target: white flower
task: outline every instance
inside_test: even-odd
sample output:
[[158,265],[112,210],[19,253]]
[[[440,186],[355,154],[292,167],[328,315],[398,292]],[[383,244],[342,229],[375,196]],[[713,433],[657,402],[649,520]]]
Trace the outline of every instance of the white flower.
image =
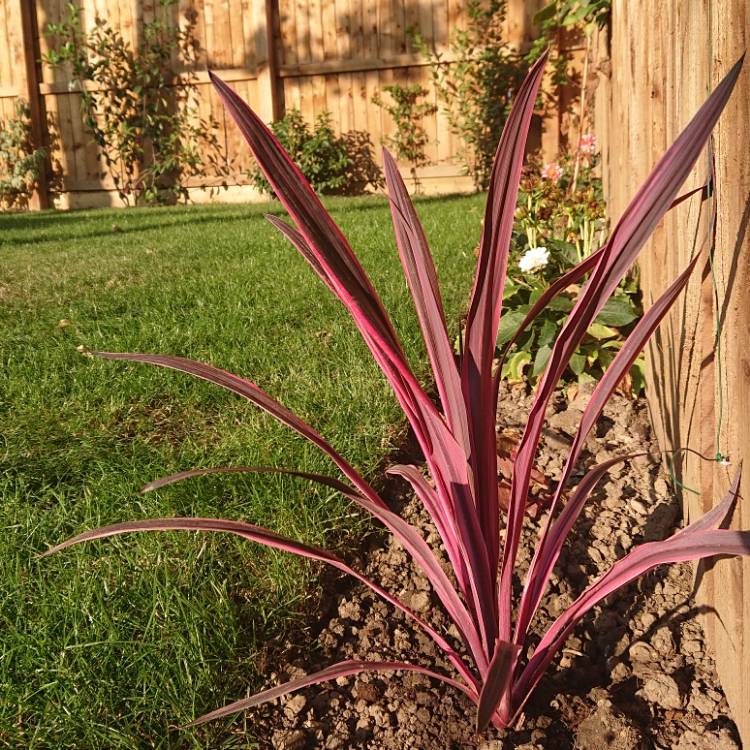
[[547,265],[549,258],[549,253],[546,247],[535,247],[530,249],[519,259],[519,267],[521,271],[525,273],[532,272]]

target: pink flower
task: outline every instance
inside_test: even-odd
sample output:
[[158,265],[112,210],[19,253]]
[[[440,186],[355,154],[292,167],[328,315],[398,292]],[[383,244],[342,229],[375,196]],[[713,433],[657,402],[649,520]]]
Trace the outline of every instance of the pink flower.
[[590,155],[595,153],[597,148],[597,140],[594,133],[586,133],[581,136],[579,145],[580,151],[584,154]]
[[544,165],[541,171],[541,176],[545,179],[557,182],[562,177],[563,171],[560,165],[556,162],[552,162]]

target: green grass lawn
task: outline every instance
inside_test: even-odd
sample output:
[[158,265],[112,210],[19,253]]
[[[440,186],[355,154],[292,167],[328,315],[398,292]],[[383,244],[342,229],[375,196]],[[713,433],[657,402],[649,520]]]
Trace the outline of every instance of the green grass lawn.
[[[256,665],[266,639],[305,627],[300,615],[319,596],[314,570],[289,556],[219,535],[153,534],[96,542],[39,561],[35,555],[72,534],[103,523],[165,515],[203,515],[246,519],[313,543],[329,543],[345,554],[356,546],[363,522],[340,497],[292,478],[237,476],[197,479],[140,497],[136,489],[158,476],[194,466],[262,463],[331,473],[335,469],[315,449],[238,397],[185,375],[147,366],[100,361],[79,355],[76,347],[171,353],[208,361],[251,379],[316,426],[355,465],[371,476],[394,446],[403,427],[398,407],[346,314],[290,246],[261,217],[268,206],[225,206],[0,216],[0,628],[0,748],[98,749],[251,747],[252,720],[220,723],[188,732],[173,727],[242,695],[261,680]],[[382,295],[418,373],[426,372],[418,327],[400,269],[384,200],[372,198],[331,202],[334,213]],[[480,234],[481,196],[422,201],[418,207],[435,254],[449,316],[456,321],[469,292],[474,246]]]

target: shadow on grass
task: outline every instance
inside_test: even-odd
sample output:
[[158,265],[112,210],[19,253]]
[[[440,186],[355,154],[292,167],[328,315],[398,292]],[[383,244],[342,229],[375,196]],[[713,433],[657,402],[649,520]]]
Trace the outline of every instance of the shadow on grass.
[[[90,209],[61,212],[54,211],[0,215],[0,246],[26,246],[52,242],[71,241],[119,235],[128,235],[163,230],[171,227],[180,228],[191,225],[245,221],[260,218],[267,213],[286,217],[286,210],[278,201],[263,203],[251,203],[230,207],[226,205],[208,206],[183,206],[151,208],[104,209],[96,211]],[[387,201],[385,193],[363,197],[349,198],[323,198],[326,208],[335,214],[359,213],[382,209]],[[438,202],[451,203],[466,199],[467,195],[457,195],[420,197],[415,201],[417,205],[427,205]],[[89,231],[73,231],[73,227],[80,229],[83,215],[96,225]]]

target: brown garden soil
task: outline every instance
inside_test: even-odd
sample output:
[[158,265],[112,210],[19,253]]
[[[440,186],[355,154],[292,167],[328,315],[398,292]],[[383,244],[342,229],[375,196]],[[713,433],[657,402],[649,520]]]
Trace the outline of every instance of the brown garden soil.
[[[505,750],[615,749],[734,750],[740,746],[692,598],[693,577],[690,565],[663,566],[613,595],[580,624],[534,693],[517,728],[503,733],[495,730],[481,737],[474,735],[475,709],[463,695],[414,673],[363,674],[301,691],[251,712],[248,722],[262,749],[383,750]],[[533,625],[537,635],[594,579],[635,544],[664,538],[681,524],[680,505],[659,465],[644,402],[614,396],[587,442],[580,469],[618,455],[648,450],[652,455],[616,465],[592,496],[560,558],[548,593]],[[338,589],[320,609],[320,624],[299,641],[280,644],[269,654],[269,686],[344,659],[402,659],[450,671],[430,640],[365,587],[337,582]],[[358,566],[442,630],[452,632],[426,581],[399,545],[385,536],[374,536],[359,553]],[[581,391],[569,401],[561,392],[552,404],[537,467],[553,480],[558,474],[588,395]],[[499,433],[513,437],[531,402],[525,389],[502,387],[498,417]],[[420,505],[394,483],[385,488],[390,502],[436,546],[440,540]],[[539,523],[528,518],[519,569],[523,573]]]

